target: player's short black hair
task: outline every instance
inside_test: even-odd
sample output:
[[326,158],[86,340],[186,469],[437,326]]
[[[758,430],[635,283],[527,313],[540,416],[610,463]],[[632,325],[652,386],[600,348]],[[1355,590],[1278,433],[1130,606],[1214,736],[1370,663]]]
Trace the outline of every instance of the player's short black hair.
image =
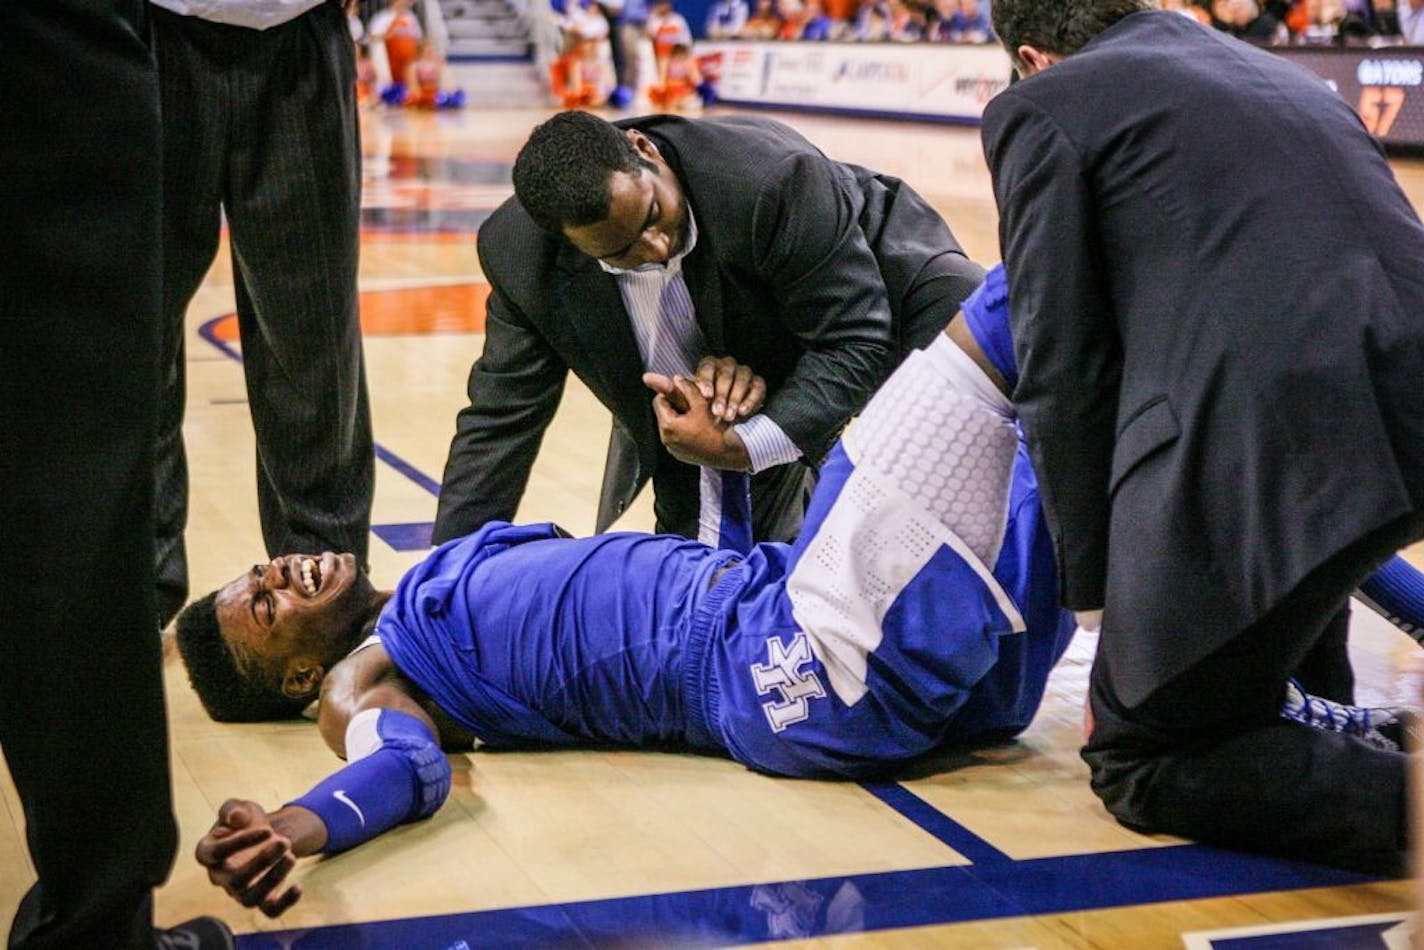
[[1132,13],[1155,8],[1154,0],[993,0],[992,7],[993,28],[1017,66],[1021,65],[1016,52],[1021,45],[1026,45],[1065,56],[1073,54],[1110,26]]
[[310,702],[310,698],[294,699],[284,696],[275,679],[257,675],[244,675],[221,633],[216,608],[217,590],[186,607],[175,620],[176,642],[191,684],[208,714],[218,722],[254,722],[296,718]]
[[582,111],[561,112],[535,128],[517,156],[512,173],[516,197],[540,228],[558,234],[565,225],[580,227],[607,219],[611,202],[610,179],[615,172],[633,173],[654,167],[636,151],[623,130],[602,119]]

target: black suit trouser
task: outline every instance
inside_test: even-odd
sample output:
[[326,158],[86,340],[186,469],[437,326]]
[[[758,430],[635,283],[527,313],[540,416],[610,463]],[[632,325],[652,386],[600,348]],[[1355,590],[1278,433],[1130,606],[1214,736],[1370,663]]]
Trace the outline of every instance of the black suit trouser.
[[44,89],[44,95],[10,95],[0,114],[0,470],[0,743],[24,811],[28,849],[39,878],[21,905],[9,934],[12,947],[151,947],[151,890],[166,878],[176,847],[154,587],[153,466],[160,294],[160,192],[158,93],[140,0],[9,0],[0,32],[0,89]]
[[218,24],[153,8],[163,113],[165,283],[157,487],[159,606],[165,624],[187,599],[188,583],[183,533],[187,518],[188,480],[182,433],[185,399],[185,313],[217,250],[224,211],[227,219],[248,401],[256,437],[259,511],[267,554],[348,550],[366,562],[374,477],[374,456],[357,307],[360,171],[353,46],[340,5],[328,2],[287,23],[262,31]]
[[1374,532],[1317,568],[1273,610],[1214,654],[1160,688],[1138,707],[1126,708],[1115,696],[1111,671],[1100,649],[1090,680],[1090,700],[1096,727],[1082,755],[1091,767],[1093,788],[1120,822],[1139,829],[1177,834],[1205,842],[1381,873],[1398,874],[1406,870],[1406,755],[1374,749],[1359,740],[1281,719],[1285,682],[1322,637],[1340,637],[1348,615],[1348,597],[1361,581],[1400,548],[1424,535],[1424,515],[1416,513]]

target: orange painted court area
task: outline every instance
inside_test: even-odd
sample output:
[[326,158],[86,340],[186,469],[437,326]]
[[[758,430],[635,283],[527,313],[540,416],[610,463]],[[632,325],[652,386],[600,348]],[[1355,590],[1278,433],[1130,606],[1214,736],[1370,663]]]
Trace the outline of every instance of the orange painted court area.
[[[480,333],[484,330],[488,285],[481,283],[462,283],[449,285],[362,292],[360,296],[361,321],[363,333],[370,336],[423,335],[446,333]],[[217,339],[229,342],[239,341],[239,331],[236,314],[229,314],[212,327]]]

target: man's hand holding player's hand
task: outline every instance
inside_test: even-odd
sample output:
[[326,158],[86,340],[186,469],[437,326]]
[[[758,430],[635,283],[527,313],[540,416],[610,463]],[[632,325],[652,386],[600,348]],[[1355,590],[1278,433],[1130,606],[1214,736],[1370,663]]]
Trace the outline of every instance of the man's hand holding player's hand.
[[760,411],[765,401],[766,383],[747,366],[737,363],[734,358],[707,356],[700,361],[696,371],[696,383],[704,398],[710,402],[710,410],[713,418],[725,423],[734,423],[746,420]]
[[730,358],[707,358],[700,362],[696,381],[650,373],[644,375],[643,382],[655,392],[653,407],[663,444],[674,457],[689,464],[741,471],[750,470],[751,462],[745,446],[732,424],[758,412],[765,399],[766,389],[764,380]]

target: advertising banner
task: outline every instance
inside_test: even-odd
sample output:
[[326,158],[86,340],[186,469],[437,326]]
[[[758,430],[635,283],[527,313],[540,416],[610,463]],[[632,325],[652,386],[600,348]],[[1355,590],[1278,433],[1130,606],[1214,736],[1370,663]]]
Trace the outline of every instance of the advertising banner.
[[998,45],[958,46],[943,44],[915,44],[787,42],[700,42],[696,48],[701,57],[716,57],[721,69],[716,87],[719,99],[727,103],[973,124],[979,123],[985,103],[1008,85],[1012,68],[1007,54]]
[[1414,47],[1372,48],[1281,48],[1274,51],[1318,74],[1358,111],[1367,128],[1386,145],[1424,148],[1424,70],[1424,48]]

